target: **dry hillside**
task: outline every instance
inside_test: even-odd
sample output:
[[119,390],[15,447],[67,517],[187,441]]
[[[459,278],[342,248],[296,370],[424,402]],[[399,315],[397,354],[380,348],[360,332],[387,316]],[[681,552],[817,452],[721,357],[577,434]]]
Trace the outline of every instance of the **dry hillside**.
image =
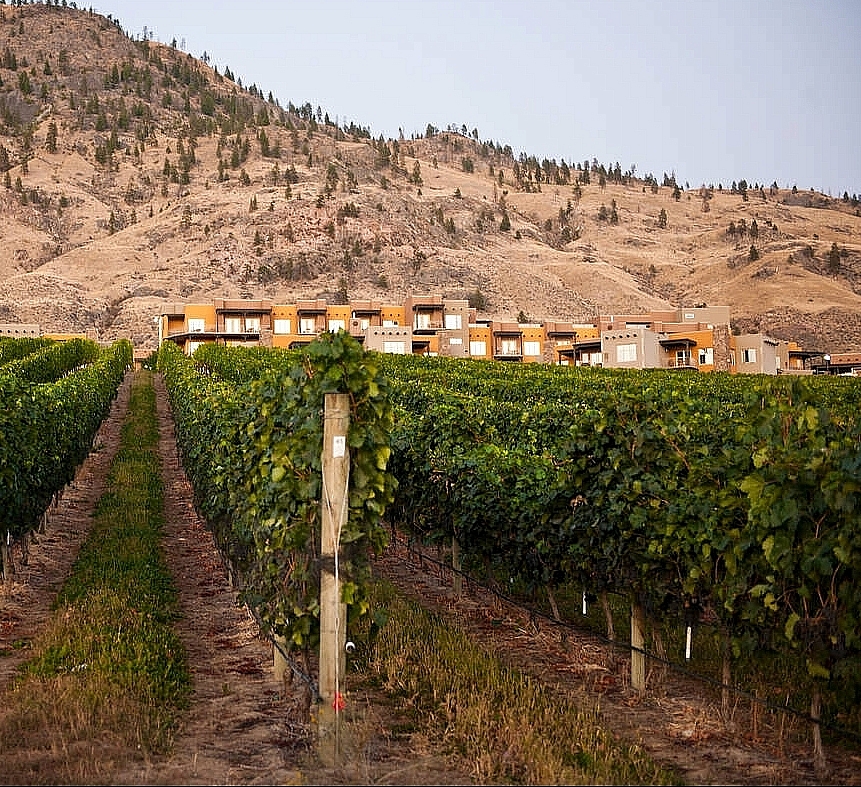
[[429,128],[409,139],[385,140],[363,127],[338,128],[317,107],[288,105],[225,70],[224,75],[173,46],[130,38],[117,22],[84,10],[43,5],[0,6],[0,249],[0,322],[38,323],[44,331],[87,331],[102,340],[129,336],[140,348],[155,347],[153,320],[166,302],[261,296],[284,302],[314,296],[399,302],[409,292],[469,298],[484,318],[591,321],[597,315],[697,304],[730,305],[736,328],[799,341],[805,349],[835,352],[861,347],[861,212],[855,195],[838,198],[744,182],[744,173],[727,173],[726,184],[674,184],[674,174],[622,172],[614,162],[539,160],[458,131]]

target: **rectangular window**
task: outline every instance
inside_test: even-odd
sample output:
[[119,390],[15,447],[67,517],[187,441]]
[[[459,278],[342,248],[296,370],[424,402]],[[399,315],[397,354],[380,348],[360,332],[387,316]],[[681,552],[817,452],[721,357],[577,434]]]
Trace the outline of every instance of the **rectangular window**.
[[[382,327],[398,327],[400,323],[396,320],[388,319],[384,319],[382,322]],[[363,326],[364,328],[368,327],[363,320]]]
[[299,319],[299,333],[305,335],[316,333],[316,320],[312,317],[304,317]]
[[684,367],[690,365],[690,355],[689,351],[685,350],[676,350],[675,367]]
[[274,319],[274,334],[291,334],[291,323],[290,319]]
[[485,341],[475,340],[477,341],[471,341],[469,347],[469,353],[471,356],[486,357],[487,353]]
[[462,314],[445,314],[445,328],[449,330],[458,330],[462,328]]
[[517,338],[512,338],[508,339],[501,339],[500,344],[500,355],[519,355],[519,344]]
[[630,344],[621,344],[616,346],[616,360],[618,363],[631,362],[635,362],[637,359],[637,346],[634,342]]
[[245,322],[245,328],[246,332],[253,333],[260,333],[260,318],[254,318],[246,317]]
[[715,352],[714,347],[700,347],[700,366],[711,366],[715,361]]
[[230,333],[237,333],[241,332],[241,318],[237,317],[226,317],[224,321],[224,328],[225,332]]
[[540,355],[541,351],[540,347],[541,343],[538,341],[533,341],[524,341],[523,346],[523,354],[526,356],[531,356],[536,357]]
[[748,348],[742,350],[742,359],[743,363],[756,363],[756,352],[755,348]]
[[430,313],[424,312],[426,313],[417,313],[415,316],[415,329],[419,330],[430,329],[431,317]]
[[345,330],[346,322],[342,319],[330,319],[328,322],[328,331],[334,333],[340,330]]
[[189,342],[187,346],[188,355],[191,356],[194,352],[203,342]]
[[205,320],[202,318],[188,318],[188,332],[205,332]]
[[449,344],[453,346],[462,346],[463,342],[462,338],[458,337],[453,337],[449,339]]
[[383,352],[393,354],[406,354],[405,343],[402,341],[384,341],[383,346]]

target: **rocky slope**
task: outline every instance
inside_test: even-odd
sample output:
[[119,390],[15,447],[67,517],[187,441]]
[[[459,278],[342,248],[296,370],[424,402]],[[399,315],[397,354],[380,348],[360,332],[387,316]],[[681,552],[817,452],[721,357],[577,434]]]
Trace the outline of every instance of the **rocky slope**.
[[153,319],[167,302],[262,296],[282,303],[310,297],[399,302],[410,292],[469,298],[483,318],[591,321],[598,315],[698,304],[730,305],[735,328],[799,341],[805,349],[834,352],[861,348],[861,212],[856,195],[836,197],[749,183],[728,172],[726,184],[677,183],[672,174],[623,172],[614,163],[543,161],[455,131],[434,129],[414,139],[375,139],[368,127],[336,127],[318,107],[288,105],[168,45],[129,38],[117,21],[68,6],[0,6],[0,234],[0,322],[38,323],[45,332],[85,331],[104,341],[127,336],[143,349],[156,346]]

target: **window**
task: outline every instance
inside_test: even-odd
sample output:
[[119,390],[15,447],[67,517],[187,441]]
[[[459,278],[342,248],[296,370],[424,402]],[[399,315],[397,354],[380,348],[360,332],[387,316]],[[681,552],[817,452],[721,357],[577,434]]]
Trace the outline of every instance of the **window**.
[[388,319],[384,319],[382,322],[382,327],[398,327],[400,323],[396,320]]
[[542,344],[538,341],[524,341],[523,346],[523,354],[526,356],[539,356],[541,353],[540,345]]
[[500,339],[500,355],[519,355],[519,350],[518,341],[516,338]]
[[316,323],[314,317],[305,317],[299,319],[299,333],[304,335],[316,333]]
[[290,334],[291,330],[291,323],[290,319],[274,319],[274,334]]
[[714,365],[714,352],[713,348],[710,347],[706,348],[699,348],[699,365]]
[[685,349],[685,350],[676,350],[675,366],[679,367],[690,366],[690,355],[689,351]]
[[328,322],[328,331],[334,333],[340,330],[346,330],[346,325],[345,320],[341,319],[330,319]]
[[462,314],[445,314],[445,328],[449,330],[458,330],[462,328]]
[[201,346],[202,342],[189,342],[187,346],[188,352],[189,355],[193,355],[194,351],[200,346]]
[[417,313],[415,316],[415,327],[417,330],[430,329],[431,317],[430,313],[424,312],[426,313]]
[[755,348],[748,348],[742,350],[742,363],[756,363],[757,357]]
[[225,332],[230,333],[237,333],[241,332],[241,319],[238,317],[226,317],[224,321],[224,326]]
[[449,340],[449,344],[453,346],[460,346],[464,343],[463,342],[462,338],[458,337],[451,337]]
[[370,319],[366,317],[359,319],[359,326],[362,331],[367,330],[370,325]]
[[621,344],[616,346],[616,360],[618,363],[631,362],[635,362],[637,359],[637,346],[634,342],[630,344]]
[[260,333],[260,318],[252,318],[246,317],[245,324],[245,328],[246,332],[253,333]]
[[474,341],[470,341],[469,349],[469,353],[471,356],[486,357],[487,353],[486,342],[479,340]]
[[188,332],[205,332],[205,320],[202,318],[188,318]]
[[406,354],[405,342],[401,341],[384,341],[383,346],[383,353],[400,354]]

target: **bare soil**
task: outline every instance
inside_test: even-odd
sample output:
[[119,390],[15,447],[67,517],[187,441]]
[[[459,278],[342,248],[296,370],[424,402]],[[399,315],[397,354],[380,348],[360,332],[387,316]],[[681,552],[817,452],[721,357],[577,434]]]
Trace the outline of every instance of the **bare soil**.
[[[271,644],[264,640],[248,611],[240,605],[213,539],[195,510],[191,489],[178,457],[169,405],[160,377],[156,376],[166,520],[164,548],[179,595],[181,618],[178,627],[189,654],[194,683],[193,698],[169,755],[147,758],[137,751],[112,763],[106,784],[472,784],[470,763],[454,759],[420,735],[395,734],[403,713],[388,697],[365,687],[347,694],[351,728],[350,746],[337,767],[324,765],[314,753],[314,732],[302,707],[302,682],[286,683],[276,678]],[[625,654],[594,637],[538,621],[471,585],[455,595],[450,578],[434,564],[396,545],[375,563],[375,571],[421,602],[445,614],[510,663],[541,678],[560,692],[560,700],[599,708],[602,721],[622,739],[641,745],[657,760],[675,769],[687,784],[790,785],[861,785],[861,751],[829,750],[830,773],[814,774],[809,733],[790,723],[780,726],[764,719],[753,729],[748,713],[735,720],[735,731],[721,721],[717,706],[700,685],[674,673],[650,678],[650,690],[644,698],[631,690],[626,676],[630,666]],[[93,507],[103,490],[128,402],[129,376],[96,440],[94,450],[50,516],[46,531],[31,545],[26,566],[18,552],[16,575],[0,587],[0,695],[28,655],[29,646],[51,614],[51,606],[89,529]],[[0,783],[22,783],[13,773],[1,771]]]

